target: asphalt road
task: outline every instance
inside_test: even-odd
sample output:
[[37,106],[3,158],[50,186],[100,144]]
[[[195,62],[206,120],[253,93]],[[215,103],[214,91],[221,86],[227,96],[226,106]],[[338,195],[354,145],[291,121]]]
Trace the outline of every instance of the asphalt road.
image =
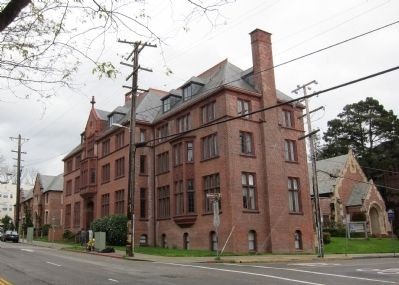
[[185,284],[193,285],[214,284],[240,285],[245,284],[312,284],[316,285],[357,284],[399,284],[399,258],[386,258],[304,263],[256,264],[216,264],[194,263],[190,264],[164,263],[158,263],[134,261],[62,251],[47,248],[0,242],[0,284],[26,284],[30,285],[43,284],[72,284],[76,285],[91,284]]

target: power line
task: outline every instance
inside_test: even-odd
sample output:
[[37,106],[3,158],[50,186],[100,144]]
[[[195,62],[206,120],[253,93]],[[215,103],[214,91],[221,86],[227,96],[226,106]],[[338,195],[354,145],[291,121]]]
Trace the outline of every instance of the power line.
[[[349,38],[316,50],[283,62],[266,69],[258,71],[258,72],[253,74],[254,76],[263,72],[266,72],[282,66],[296,61],[332,48],[343,44],[362,37],[378,31],[389,27],[399,23],[399,19],[395,21],[390,23],[376,28]],[[207,92],[218,89],[219,88],[243,79],[240,77],[224,83],[218,86],[208,89]],[[152,107],[148,109],[149,110],[157,108],[159,108],[163,105],[159,105],[159,106]],[[136,113],[138,114],[148,111],[144,110]]]
[[371,185],[375,185],[377,187],[381,187],[392,190],[399,191],[399,188],[396,188],[383,185],[379,184],[377,184],[356,179],[344,176],[342,176],[330,173],[326,171],[318,169],[318,172],[322,172],[329,175],[330,177],[335,178],[341,178],[351,180],[357,182]]
[[[370,169],[379,171],[384,172],[386,172],[394,174],[399,174],[399,172],[395,171],[394,171],[383,169],[376,168],[364,166],[359,163],[359,164],[361,167],[362,168]],[[344,164],[347,162],[342,162],[334,160],[330,158],[328,160],[334,163],[339,164]]]
[[245,114],[231,117],[218,121],[209,123],[193,129],[186,131],[165,136],[161,137],[162,138],[157,138],[140,143],[136,144],[140,147],[152,142],[155,142],[166,138],[170,138],[168,141],[197,130],[224,123],[235,120],[241,118],[247,117],[251,115],[266,111],[286,105],[290,104],[325,93],[363,81],[382,75],[388,73],[398,70],[399,66],[391,68],[372,74],[350,81],[319,91],[317,91],[309,95],[304,96],[273,105],[268,107],[259,109]]

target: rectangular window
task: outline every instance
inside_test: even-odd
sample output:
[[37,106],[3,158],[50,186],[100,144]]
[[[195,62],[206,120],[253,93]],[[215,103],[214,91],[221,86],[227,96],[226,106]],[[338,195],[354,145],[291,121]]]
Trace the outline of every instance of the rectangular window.
[[146,130],[144,129],[140,129],[140,142],[145,142],[146,138]]
[[110,140],[108,139],[102,142],[102,156],[105,156],[109,154],[110,152]]
[[300,212],[301,210],[301,206],[299,196],[299,179],[290,177],[291,178],[288,178],[289,206],[289,211],[292,212]]
[[285,140],[285,146],[284,144],[285,150],[285,160],[288,161],[297,161],[296,144],[296,142],[292,140]]
[[[239,116],[251,113],[250,112],[250,102],[245,100],[239,99],[237,99],[237,112],[238,116]],[[248,116],[243,117],[245,118],[249,118],[249,114]]]
[[101,196],[101,217],[104,217],[109,215],[109,208],[110,198],[110,194],[105,194]]
[[74,220],[73,224],[75,228],[80,228],[80,202],[75,202],[74,207]]
[[158,218],[169,218],[170,216],[170,195],[169,186],[158,187]]
[[161,142],[165,140],[166,139],[162,139],[167,136],[168,136],[168,124],[165,124],[163,125],[157,129],[157,133],[158,141]]
[[116,133],[115,142],[116,149],[122,148],[125,145],[124,140],[124,132],[121,132],[117,134]]
[[48,224],[49,221],[48,216],[49,216],[48,211],[45,211],[45,224]]
[[293,117],[294,119],[293,112],[288,110],[284,110],[282,111],[283,117],[283,126],[286,127],[293,128],[294,126],[294,122]]
[[75,169],[79,169],[80,167],[81,159],[81,155],[77,155],[75,158]]
[[179,143],[173,146],[174,160],[174,166],[176,166],[182,164],[182,143]]
[[66,228],[70,228],[71,226],[71,204],[67,204],[69,205],[66,205],[65,210],[65,226]]
[[217,134],[213,134],[206,137],[202,138],[202,159],[204,160],[212,158],[218,156],[218,149],[217,138]]
[[187,180],[187,213],[195,213],[195,195],[194,182],[191,178],[190,180]]
[[72,171],[73,170],[72,167],[73,166],[72,163],[72,159],[70,160],[68,160],[66,164],[66,171],[67,173]]
[[146,155],[140,155],[140,174],[146,174],[147,172],[147,164],[146,166],[147,162]]
[[256,203],[255,198],[256,200],[255,191],[255,175],[251,173],[242,173],[242,181],[243,201],[243,208],[246,209],[255,210],[256,208]]
[[189,162],[193,162],[194,160],[193,143],[194,142],[186,142],[186,161]]
[[159,174],[164,173],[169,171],[169,152],[165,152],[160,154],[156,157],[158,158],[157,161],[158,162],[157,166],[157,173]]
[[115,214],[124,214],[124,190],[119,190],[115,192]]
[[215,112],[215,108],[216,104],[217,103],[213,102],[206,105],[201,108],[202,118],[202,123],[205,124],[209,122],[214,120],[216,116]]
[[80,176],[79,176],[75,178],[75,184],[74,193],[79,193],[80,191]]
[[[209,213],[213,212],[212,200],[206,195],[211,194],[220,193],[220,183],[219,174],[212,174],[214,175],[204,176],[203,179],[204,190],[205,210],[204,208],[205,213]],[[219,201],[219,208],[221,211],[221,205]]]
[[106,183],[110,181],[110,164],[109,163],[102,166],[101,181],[102,183]]
[[186,114],[186,115],[179,117],[176,121],[178,133],[184,132],[189,130],[191,129],[190,114]]
[[147,201],[146,188],[140,188],[140,218],[145,219],[147,216]]
[[184,214],[184,196],[183,181],[179,181],[175,182],[175,213],[176,215],[180,215]]
[[90,184],[95,184],[96,182],[96,172],[95,168],[91,168],[90,171]]
[[[45,195],[45,203],[48,204],[48,199],[49,195],[48,191]],[[12,198],[12,195],[10,195],[11,197],[9,198]]]
[[253,149],[253,137],[252,133],[246,132],[240,132],[240,137],[241,153],[244,154],[254,154]]
[[72,193],[72,180],[68,180],[66,183],[66,196],[71,195]]
[[119,178],[124,176],[125,174],[125,158],[123,157],[118,159],[115,162],[115,178]]

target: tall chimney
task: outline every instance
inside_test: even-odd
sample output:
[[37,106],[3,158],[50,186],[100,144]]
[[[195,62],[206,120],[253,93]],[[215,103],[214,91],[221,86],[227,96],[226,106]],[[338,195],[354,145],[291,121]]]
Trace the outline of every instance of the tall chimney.
[[275,82],[273,64],[272,46],[271,39],[271,34],[267,32],[263,31],[259,29],[256,29],[250,33],[251,38],[252,56],[253,62],[254,82],[256,90],[263,94],[265,100],[268,104],[272,104],[276,103],[276,99]]

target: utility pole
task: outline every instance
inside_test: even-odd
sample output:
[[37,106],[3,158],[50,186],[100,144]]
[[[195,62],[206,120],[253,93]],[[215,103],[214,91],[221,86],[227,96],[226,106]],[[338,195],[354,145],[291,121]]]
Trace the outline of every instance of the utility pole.
[[19,133],[18,137],[10,137],[11,141],[17,140],[18,146],[16,151],[12,149],[12,152],[16,152],[17,154],[17,177],[16,198],[16,204],[14,216],[14,224],[17,231],[19,231],[19,222],[20,202],[20,198],[21,178],[21,171],[22,173],[21,164],[21,154],[26,154],[26,152],[21,152],[21,141],[27,141],[28,139],[23,138],[22,139],[20,134]]
[[122,86],[125,88],[129,88],[130,90],[125,96],[131,95],[130,121],[129,132],[130,136],[129,141],[129,165],[128,188],[128,218],[130,221],[130,238],[131,242],[130,247],[127,245],[126,251],[128,256],[134,256],[134,247],[135,225],[135,164],[136,148],[135,139],[136,117],[136,101],[137,91],[148,91],[138,88],[138,71],[141,69],[152,73],[151,69],[141,67],[138,63],[139,57],[139,53],[146,47],[155,47],[157,46],[147,43],[143,43],[139,41],[131,42],[124,40],[117,40],[121,43],[133,45],[133,50],[126,59],[127,61],[132,60],[133,64],[122,62],[120,64],[130,67],[134,70],[132,72],[126,79],[127,82],[132,77],[132,86]]
[[[317,176],[316,157],[313,134],[314,135],[320,130],[313,131],[311,124],[310,114],[322,108],[318,108],[315,110],[309,112],[309,105],[308,98],[305,98],[306,113],[304,116],[306,115],[307,122],[308,134],[304,136],[299,138],[300,139],[309,138],[309,142],[311,158],[312,172],[312,181],[314,201],[315,213],[316,225],[316,229],[318,244],[318,257],[324,258],[323,232],[320,207],[318,185]],[[310,90],[312,89],[308,86],[312,84],[317,84],[316,80],[307,83],[302,85],[303,86],[298,85],[296,89],[291,92],[297,94],[299,90],[303,90],[303,96],[307,96],[307,89]]]

